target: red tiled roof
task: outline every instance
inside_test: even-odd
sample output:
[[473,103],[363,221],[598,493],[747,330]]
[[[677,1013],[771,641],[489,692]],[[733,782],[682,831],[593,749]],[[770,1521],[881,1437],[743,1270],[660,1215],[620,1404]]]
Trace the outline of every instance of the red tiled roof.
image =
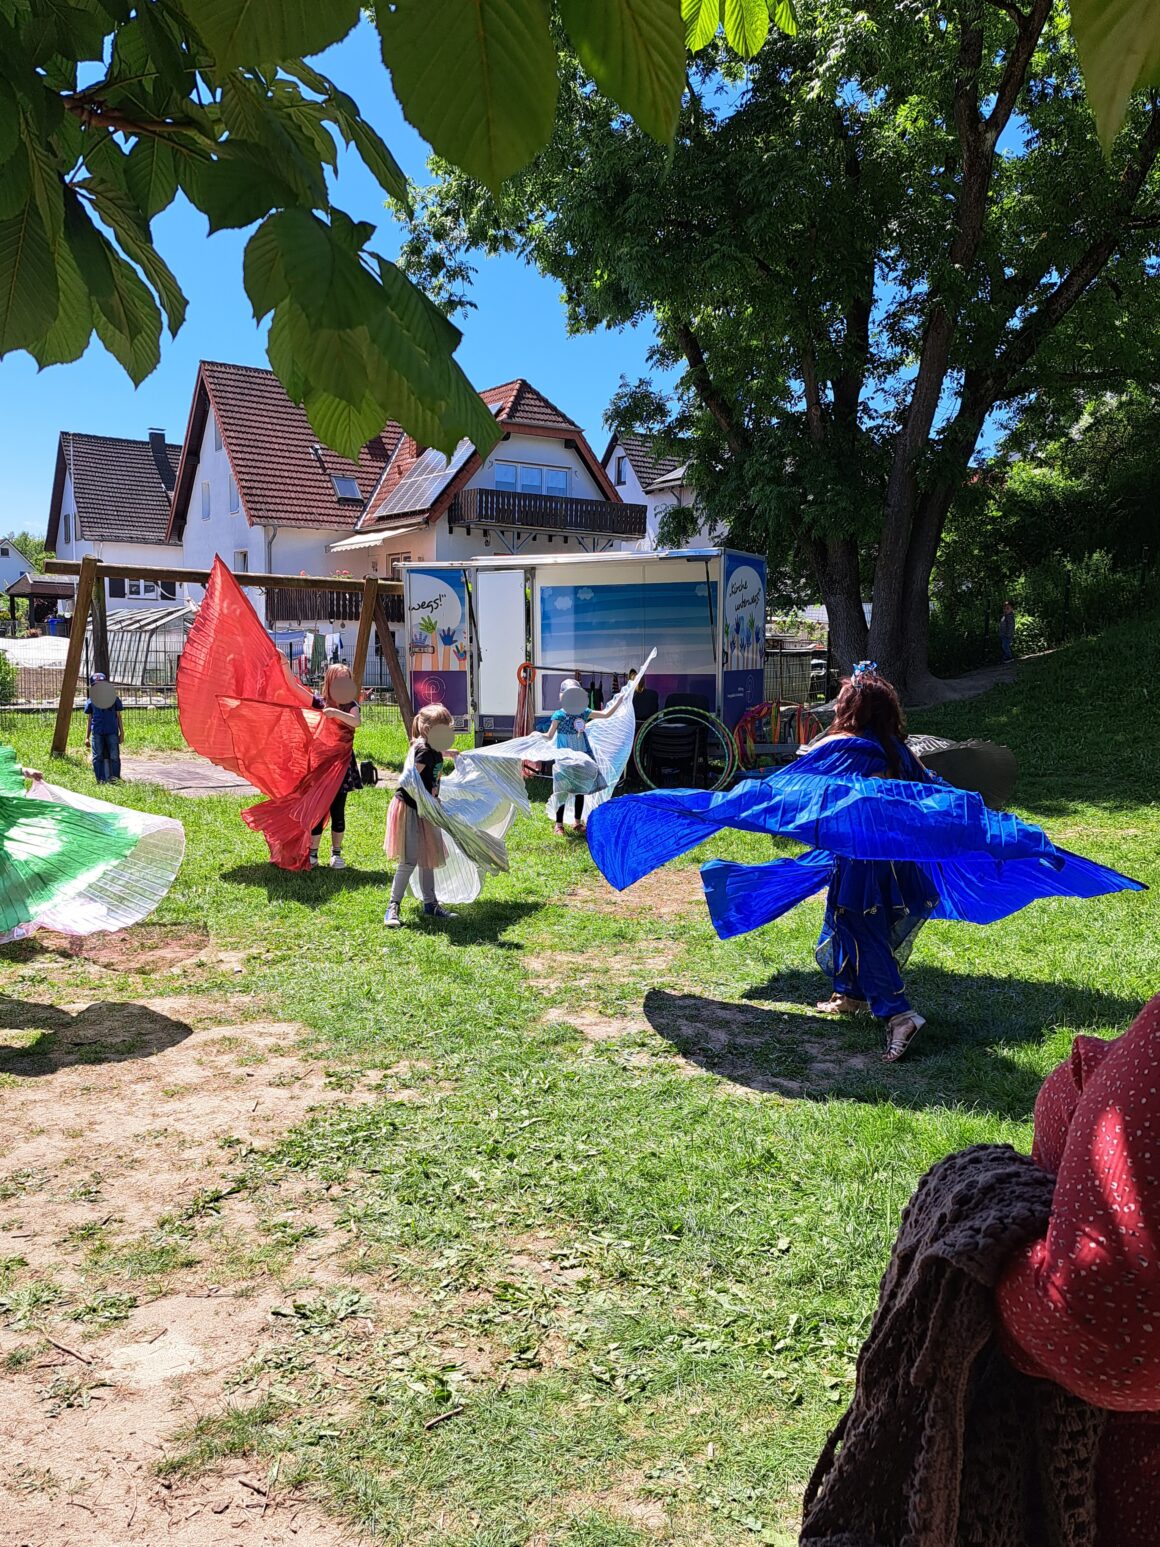
[[[482,390],[479,395],[508,433],[523,431],[550,439],[563,439],[574,443],[577,452],[609,499],[619,499],[585,440],[580,427],[524,379],[518,379]],[[403,436],[391,461],[367,505],[359,529],[393,521],[406,502],[391,499],[392,493],[413,473],[423,454],[411,436]],[[415,472],[416,497],[414,505],[406,504],[406,509],[425,509],[436,520],[453,496],[479,469],[480,459],[475,452],[464,459],[460,454],[464,442],[451,461],[459,464],[432,492],[433,482],[427,462]],[[389,504],[394,514],[383,514]]]
[[[390,423],[362,449],[357,461],[351,461],[321,446],[303,408],[293,403],[271,369],[202,361],[186,442],[189,452],[183,460],[174,500],[173,527],[178,534],[184,525],[196,477],[196,462],[209,406],[213,408],[248,523],[352,530],[402,435],[400,426]],[[339,498],[332,477],[352,478],[359,489],[359,498]]]
[[646,492],[660,479],[666,477],[683,465],[680,458],[671,454],[658,452],[654,440],[649,436],[626,434],[620,436],[614,435],[610,441],[603,460],[606,468],[617,444],[626,456],[642,487]]
[[511,425],[524,425],[538,429],[558,430],[563,433],[578,432],[580,427],[525,380],[519,379],[483,390],[480,395],[500,423]]
[[158,432],[154,440],[141,440],[62,431],[59,441],[58,460],[47,534],[49,549],[56,547],[65,472],[70,473],[77,513],[77,537],[91,542],[114,541],[161,544],[169,541],[170,495],[182,450],[181,444],[166,443]]

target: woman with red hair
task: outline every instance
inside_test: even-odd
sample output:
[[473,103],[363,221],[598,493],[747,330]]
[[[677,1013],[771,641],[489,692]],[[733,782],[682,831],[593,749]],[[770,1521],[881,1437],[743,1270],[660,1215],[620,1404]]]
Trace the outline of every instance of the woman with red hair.
[[987,807],[979,794],[948,785],[926,769],[907,746],[905,723],[897,695],[872,662],[862,662],[843,685],[831,730],[788,767],[741,783],[728,792],[662,791],[611,801],[594,813],[588,836],[594,860],[612,886],[622,889],[726,827],[798,839],[811,847],[795,858],[756,864],[710,861],[701,871],[712,923],[723,939],[766,925],[823,889],[827,895],[825,918],[816,955],[834,990],[818,1007],[824,1014],[873,1014],[885,1023],[885,1061],[900,1059],[925,1022],[906,997],[901,973],[918,929],[931,917],[990,924],[1043,897],[1089,898],[1111,892],[1142,889],[1138,881],[1054,845],[1043,829]]

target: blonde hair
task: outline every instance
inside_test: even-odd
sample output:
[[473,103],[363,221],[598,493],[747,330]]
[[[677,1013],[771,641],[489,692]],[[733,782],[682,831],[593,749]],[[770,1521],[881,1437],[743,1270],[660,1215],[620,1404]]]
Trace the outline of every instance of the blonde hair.
[[[326,667],[322,683],[320,695],[324,702],[330,700],[333,683],[341,677],[347,677],[354,681],[353,673],[347,665],[340,663],[334,663]],[[358,696],[357,691],[354,702],[357,702]]]
[[449,710],[442,704],[428,704],[418,711],[412,722],[412,740],[420,740],[425,739],[429,730],[436,724],[453,725],[455,720]]

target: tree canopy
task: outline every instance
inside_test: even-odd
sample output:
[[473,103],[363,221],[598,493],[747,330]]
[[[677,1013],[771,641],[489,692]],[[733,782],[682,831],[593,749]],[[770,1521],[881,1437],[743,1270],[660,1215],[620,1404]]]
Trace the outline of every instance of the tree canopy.
[[[513,249],[562,283],[571,327],[582,329],[654,319],[659,339],[654,363],[680,372],[674,394],[626,382],[613,405],[612,421],[685,443],[703,502],[738,542],[810,569],[828,606],[838,654],[846,663],[869,652],[911,693],[926,687],[930,571],[951,499],[963,483],[988,414],[1026,400],[1045,380],[1129,368],[1129,357],[1155,348],[1160,109],[1135,100],[1106,161],[1085,96],[1066,13],[1041,0],[1024,9],[991,0],[955,0],[870,14],[848,0],[820,0],[800,10],[797,36],[772,33],[746,69],[716,45],[696,59],[672,152],[654,145],[589,85],[566,49],[556,129],[550,146],[496,195],[445,162],[419,202],[405,261],[448,310],[465,301],[475,252]],[[874,594],[869,637],[859,602],[864,589]]]
[[[206,215],[210,230],[256,227],[245,249],[244,283],[257,320],[270,316],[270,362],[323,441],[349,455],[393,417],[422,441],[449,452],[464,435],[486,450],[498,429],[453,359],[459,333],[372,243],[375,229],[332,204],[329,181],[340,140],[355,149],[388,196],[405,210],[410,192],[398,163],[353,99],[305,60],[348,34],[361,13],[356,0],[0,0],[0,355],[26,349],[41,366],[77,360],[95,334],[137,384],[158,364],[163,323],[176,335],[187,311],[179,280],[153,242],[152,220],[181,195]],[[532,157],[551,133],[557,90],[554,30],[574,48],[590,81],[660,143],[672,138],[685,81],[686,32],[697,47],[723,30],[730,45],[746,53],[760,46],[770,28],[770,0],[684,0],[637,0],[487,0],[393,0],[375,13],[382,54],[405,114],[438,151],[493,188]],[[793,27],[792,0],[774,0],[779,25]]]

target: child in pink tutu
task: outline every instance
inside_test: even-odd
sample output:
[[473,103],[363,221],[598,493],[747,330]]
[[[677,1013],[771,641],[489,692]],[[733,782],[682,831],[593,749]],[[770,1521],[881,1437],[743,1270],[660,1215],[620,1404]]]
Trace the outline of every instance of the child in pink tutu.
[[[401,903],[417,866],[424,914],[436,918],[454,918],[454,914],[440,905],[435,892],[435,871],[446,862],[446,850],[441,830],[420,815],[415,800],[403,787],[396,791],[389,806],[384,852],[397,863],[384,922],[387,928],[402,928]],[[440,703],[421,708],[412,724],[412,741],[408,758],[429,796],[438,800],[438,785],[445,758],[455,758],[453,715]]]

